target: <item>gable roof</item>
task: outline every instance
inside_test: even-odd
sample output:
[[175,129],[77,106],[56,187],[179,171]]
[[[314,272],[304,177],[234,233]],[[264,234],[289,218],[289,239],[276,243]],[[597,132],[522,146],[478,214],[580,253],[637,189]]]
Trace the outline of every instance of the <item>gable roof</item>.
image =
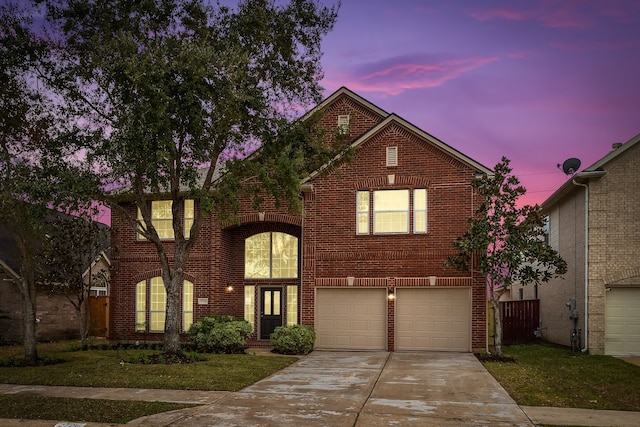
[[581,184],[587,183],[591,179],[596,179],[600,178],[606,174],[605,165],[622,155],[632,147],[640,142],[640,133],[620,146],[615,148],[606,155],[581,172],[575,174],[569,179],[541,204],[543,211],[547,212],[560,201],[579,187],[573,182]]
[[346,96],[370,110],[383,117],[390,115],[387,112],[343,86],[336,91],[319,104],[302,116],[301,121],[305,120],[314,113],[327,107],[341,97]]
[[[460,152],[442,141],[407,121],[394,113],[389,113],[352,91],[343,86],[302,116],[298,121],[304,121],[317,112],[323,110],[342,97],[346,97],[383,118],[379,123],[358,137],[350,145],[354,149],[361,145],[387,126],[394,123],[400,126],[424,140],[429,142],[448,154],[482,174],[493,176],[492,170]],[[340,159],[343,155],[338,155],[302,180],[302,185],[306,184],[336,161]],[[218,181],[223,178],[226,170],[224,164],[216,164],[212,182]],[[130,185],[110,191],[112,195],[121,195],[125,198],[129,197]],[[208,171],[208,167],[199,171],[197,181],[201,182]],[[184,192],[189,191],[187,187],[181,184],[180,191]]]
[[[493,171],[487,167],[467,156],[430,134],[421,129],[394,113],[388,114],[383,110],[346,88],[342,87],[320,104],[305,115],[302,120],[320,109],[325,108],[340,97],[346,96],[385,117],[384,119],[363,134],[356,138],[351,144],[351,148],[354,149],[363,144],[383,129],[392,124],[396,124],[420,138],[430,143],[459,161],[480,173],[493,176]],[[309,182],[319,174],[331,164],[340,159],[341,155],[339,155],[316,170],[303,180],[303,184]]]
[[[20,277],[20,272],[22,264],[22,257],[16,241],[8,228],[4,225],[0,223],[0,269],[4,270],[16,279]],[[110,249],[110,237],[109,233],[102,233],[101,237],[91,249],[91,253],[87,255],[87,259],[85,262],[89,265],[93,263],[98,257],[103,257],[110,263],[108,253]],[[70,216],[63,213],[52,211],[47,220],[58,218],[67,218]],[[105,230],[109,228],[106,224],[96,222],[99,228]],[[78,218],[78,220],[83,221],[83,219]]]
[[15,278],[19,277],[21,263],[20,252],[14,239],[8,229],[0,224],[0,268],[4,269],[9,274]]

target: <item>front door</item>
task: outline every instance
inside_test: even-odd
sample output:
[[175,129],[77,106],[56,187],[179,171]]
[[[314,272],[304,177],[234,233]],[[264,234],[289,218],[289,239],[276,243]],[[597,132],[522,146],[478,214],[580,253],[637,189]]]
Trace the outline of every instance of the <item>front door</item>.
[[260,339],[269,339],[275,328],[282,325],[283,316],[282,315],[282,288],[261,288],[260,333]]

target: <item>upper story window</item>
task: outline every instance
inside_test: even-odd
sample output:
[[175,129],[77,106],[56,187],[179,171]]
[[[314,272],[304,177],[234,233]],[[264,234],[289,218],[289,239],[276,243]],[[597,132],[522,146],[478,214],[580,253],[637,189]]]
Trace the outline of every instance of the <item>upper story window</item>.
[[245,278],[261,279],[276,278],[298,278],[298,238],[289,234],[277,232],[266,232],[251,236],[245,240]]
[[[394,190],[358,191],[356,195],[356,224],[357,234],[367,234],[371,232],[370,223],[372,218],[373,234],[407,234],[411,232],[416,233],[427,233],[427,189],[416,189],[412,191],[407,189]],[[413,229],[410,231],[411,218],[413,218]],[[372,198],[373,203],[369,204]]]
[[348,115],[338,115],[338,133],[341,135],[347,135],[349,134],[350,126],[350,116]]
[[[172,200],[151,201],[151,212],[152,222],[160,239],[167,240],[171,240],[175,238],[174,234],[172,214]],[[184,200],[184,232],[185,238],[189,238],[195,215],[194,202],[192,199]],[[140,209],[138,209],[138,220],[143,222],[143,218]],[[138,240],[145,240],[147,239],[138,232]]]

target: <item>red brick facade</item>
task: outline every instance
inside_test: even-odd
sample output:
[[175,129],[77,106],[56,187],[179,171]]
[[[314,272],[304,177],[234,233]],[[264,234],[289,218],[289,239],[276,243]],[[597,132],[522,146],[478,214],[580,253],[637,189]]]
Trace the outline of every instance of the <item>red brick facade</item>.
[[[446,287],[464,286],[471,289],[471,349],[486,349],[486,304],[484,279],[443,266],[447,257],[453,254],[453,240],[463,233],[479,199],[470,184],[477,173],[490,173],[487,169],[395,115],[389,115],[343,87],[317,107],[325,111],[321,124],[329,129],[336,129],[338,115],[350,115],[349,138],[354,148],[354,159],[327,175],[310,176],[301,195],[304,207],[303,217],[292,216],[283,207],[263,206],[264,214],[248,209],[240,211],[239,224],[224,227],[214,215],[206,223],[190,258],[185,278],[194,283],[194,319],[213,314],[244,316],[244,286],[253,285],[256,290],[256,326],[259,322],[259,288],[264,287],[282,287],[284,296],[282,304],[286,308],[286,285],[299,285],[298,322],[313,326],[315,321],[315,292],[318,287],[382,287],[394,292],[396,288],[439,286]],[[159,340],[162,334],[135,332],[135,284],[160,274],[155,248],[150,243],[137,241],[132,228],[114,209],[112,245],[115,249],[111,291],[111,338],[121,340]],[[420,234],[356,234],[356,192],[390,189],[427,189],[427,232]],[[244,279],[244,238],[265,231],[283,232],[299,238],[299,279]],[[387,350],[395,349],[395,302],[387,301]],[[398,166],[386,167],[386,147],[397,147]],[[131,204],[128,211],[133,214],[136,208]]]

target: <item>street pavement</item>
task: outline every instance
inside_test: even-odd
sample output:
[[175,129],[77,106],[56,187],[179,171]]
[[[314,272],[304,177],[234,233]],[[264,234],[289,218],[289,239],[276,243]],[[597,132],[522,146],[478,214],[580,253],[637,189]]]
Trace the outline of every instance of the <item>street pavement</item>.
[[[75,387],[56,387],[0,385],[0,393],[125,400],[154,400],[174,402],[197,403],[197,407],[147,416],[129,423],[141,426],[165,426],[274,427],[301,426],[310,427],[453,426],[533,426],[542,424],[582,426],[640,426],[640,413],[613,411],[598,411],[558,408],[519,407],[473,355],[468,353],[384,352],[337,352],[315,351],[290,366],[238,392],[213,392],[168,390],[98,389]],[[57,427],[98,427],[106,424],[51,421],[0,420],[0,426]]]

